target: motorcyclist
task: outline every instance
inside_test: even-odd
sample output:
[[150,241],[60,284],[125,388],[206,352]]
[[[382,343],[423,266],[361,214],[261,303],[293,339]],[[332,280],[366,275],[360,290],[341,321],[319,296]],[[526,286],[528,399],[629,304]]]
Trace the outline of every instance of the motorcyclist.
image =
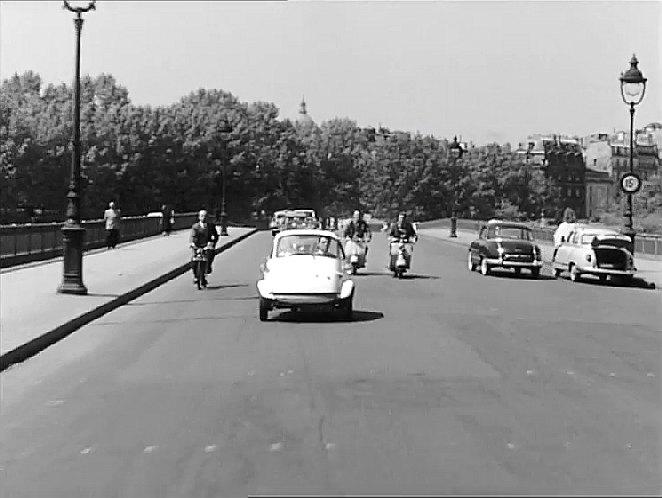
[[[407,214],[404,212],[400,212],[398,216],[398,221],[392,224],[389,230],[389,234],[388,234],[390,243],[398,242],[400,239],[404,239],[410,242],[414,241],[416,237],[416,231],[412,223],[407,220]],[[397,254],[394,254],[391,250],[390,257],[389,269],[394,272],[397,259]],[[409,258],[408,258],[407,267],[409,264]]]
[[407,214],[404,212],[400,212],[398,216],[398,221],[392,224],[389,231],[389,238],[399,238],[404,237],[411,238],[416,237],[416,231],[413,225],[407,218]]
[[[208,249],[208,257],[206,274],[210,274],[212,270],[212,263],[215,255],[213,249],[219,238],[218,233],[214,224],[208,221],[208,212],[205,210],[200,210],[198,214],[198,222],[192,225],[190,237],[190,247],[194,250],[198,248],[204,249]],[[195,268],[192,268],[194,279],[195,281]],[[202,283],[206,284],[206,280]]]
[[363,218],[363,214],[359,210],[355,210],[352,219],[349,223],[345,228],[342,235],[346,238],[352,238],[355,236],[364,239],[369,242],[372,237],[371,231],[368,224]]
[[364,246],[366,261],[367,259],[368,247],[367,243],[371,242],[372,234],[368,224],[363,218],[363,214],[358,210],[353,211],[353,217],[343,230],[343,235],[347,240],[351,240],[357,237],[366,243]]

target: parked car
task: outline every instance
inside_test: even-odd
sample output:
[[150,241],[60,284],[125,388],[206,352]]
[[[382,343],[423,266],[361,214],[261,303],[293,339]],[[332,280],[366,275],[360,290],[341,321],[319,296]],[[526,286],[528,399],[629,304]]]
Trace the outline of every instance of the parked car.
[[533,278],[537,278],[543,265],[541,249],[535,242],[531,229],[526,224],[499,220],[491,220],[480,229],[478,239],[471,242],[468,255],[468,270],[473,271],[478,267],[482,275],[489,275],[494,268],[513,269],[518,275],[523,267],[532,273]]
[[316,309],[335,310],[340,311],[345,319],[351,319],[355,287],[351,277],[351,266],[346,262],[341,239],[332,232],[318,229],[294,229],[281,232],[274,237],[270,254],[265,263],[261,267],[262,277],[257,283],[259,298],[259,317],[261,321],[267,321],[269,311],[280,308],[288,308],[296,311]]
[[572,281],[579,281],[583,275],[596,275],[603,283],[609,278],[619,279],[623,284],[630,284],[636,272],[632,253],[633,247],[631,238],[612,229],[585,227],[578,226],[565,237],[564,237],[554,253],[552,261],[553,273],[557,277],[567,270]]

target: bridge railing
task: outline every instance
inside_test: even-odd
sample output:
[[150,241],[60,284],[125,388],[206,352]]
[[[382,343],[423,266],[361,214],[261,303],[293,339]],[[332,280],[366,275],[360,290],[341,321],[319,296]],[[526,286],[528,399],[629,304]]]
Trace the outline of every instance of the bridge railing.
[[[654,235],[640,234],[635,235],[635,254],[645,254],[649,255],[662,256],[662,237]],[[547,227],[531,226],[535,239],[542,241],[553,242],[553,237],[556,227]],[[469,230],[478,232],[481,226],[485,224],[485,221],[468,219],[457,219],[457,228],[463,230]],[[429,222],[424,222],[420,223],[421,228],[450,228],[450,219],[446,218]]]
[[[62,255],[63,249],[63,239],[62,228],[65,223],[49,223],[0,226],[0,261],[3,267],[11,266],[27,262],[53,258]],[[156,235],[161,232],[161,217],[138,216],[136,217],[123,217],[120,226],[120,241],[125,242]],[[84,250],[96,249],[104,246],[106,237],[105,224],[103,220],[85,220],[81,223],[85,229]],[[188,229],[197,219],[197,213],[183,213],[175,215],[175,223],[172,230]]]

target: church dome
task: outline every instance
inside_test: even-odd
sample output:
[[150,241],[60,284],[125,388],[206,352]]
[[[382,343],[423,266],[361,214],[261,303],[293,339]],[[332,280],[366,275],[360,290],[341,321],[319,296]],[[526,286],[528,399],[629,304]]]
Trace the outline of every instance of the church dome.
[[302,100],[299,111],[297,119],[297,124],[304,125],[309,125],[313,124],[313,120],[311,116],[307,112],[305,100]]

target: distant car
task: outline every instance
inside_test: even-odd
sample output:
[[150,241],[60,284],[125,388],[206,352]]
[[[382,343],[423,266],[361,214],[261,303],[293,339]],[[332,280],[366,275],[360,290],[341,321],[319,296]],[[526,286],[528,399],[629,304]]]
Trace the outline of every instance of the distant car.
[[351,266],[346,262],[341,239],[332,232],[318,229],[294,229],[280,232],[274,237],[271,252],[267,260],[261,267],[262,277],[257,283],[259,298],[259,317],[261,321],[267,321],[269,311],[280,308],[299,310],[322,309],[340,311],[346,320],[351,318],[355,287],[351,277]]
[[271,230],[273,236],[275,236],[281,229],[285,220],[287,219],[287,216],[292,214],[292,211],[288,210],[281,210],[274,212],[272,219],[269,226]]
[[559,277],[564,271],[568,271],[571,281],[579,281],[583,275],[590,275],[597,276],[603,283],[609,278],[619,279],[624,285],[631,283],[636,272],[632,252],[633,248],[631,238],[612,229],[584,227],[579,226],[573,229],[555,250],[552,261],[554,276]]
[[518,275],[523,268],[528,270],[534,278],[538,277],[543,265],[541,249],[535,242],[531,229],[526,224],[499,220],[490,220],[486,225],[482,227],[477,240],[471,242],[468,254],[468,270],[473,271],[478,267],[482,275],[489,275],[494,268],[513,269]]

